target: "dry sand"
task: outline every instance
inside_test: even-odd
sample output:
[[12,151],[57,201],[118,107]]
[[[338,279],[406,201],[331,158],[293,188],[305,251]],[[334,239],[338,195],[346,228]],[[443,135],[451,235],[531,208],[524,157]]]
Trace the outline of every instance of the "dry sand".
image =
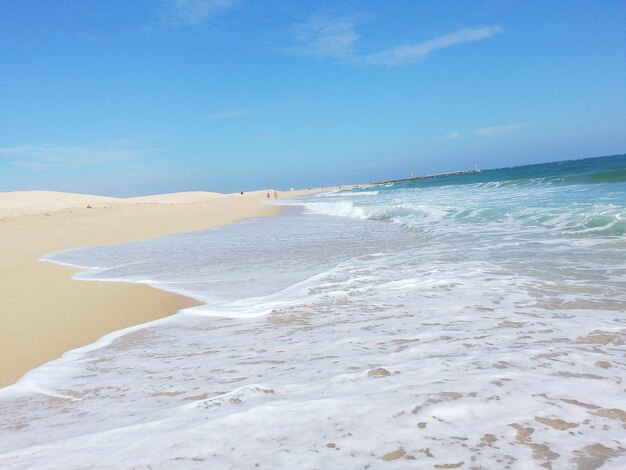
[[[71,280],[76,269],[39,261],[43,254],[85,246],[132,241],[229,224],[245,218],[280,214],[280,207],[265,204],[265,190],[231,195],[202,192],[181,193],[123,199],[43,191],[0,193],[0,387],[13,383],[29,370],[61,355],[67,351],[90,343],[107,333],[169,315],[182,308],[198,304],[195,300],[157,290],[144,285],[110,282],[105,283]],[[280,193],[281,197],[291,197],[315,191]]]

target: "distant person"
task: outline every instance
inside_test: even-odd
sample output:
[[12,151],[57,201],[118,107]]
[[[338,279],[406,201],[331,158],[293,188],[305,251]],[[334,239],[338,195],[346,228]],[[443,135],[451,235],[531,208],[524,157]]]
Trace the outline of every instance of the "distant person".
[[243,195],[244,194],[242,190],[240,194]]
[[270,199],[270,191],[267,191],[266,196],[267,199]]
[[277,199],[278,199],[278,194],[276,190],[274,190],[274,198]]

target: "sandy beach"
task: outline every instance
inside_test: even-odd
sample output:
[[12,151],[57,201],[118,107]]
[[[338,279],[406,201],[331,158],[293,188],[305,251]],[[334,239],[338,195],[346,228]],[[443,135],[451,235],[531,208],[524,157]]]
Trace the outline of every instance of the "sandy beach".
[[[190,192],[123,199],[43,191],[0,193],[0,343],[0,387],[13,383],[29,370],[62,355],[66,351],[88,344],[107,333],[169,315],[182,308],[198,304],[195,300],[151,288],[145,285],[111,282],[90,282],[73,280],[72,275],[78,270],[38,260],[43,254],[80,247],[134,241],[229,224],[247,218],[280,214],[280,207],[264,204],[266,191],[259,191],[228,195],[208,192]],[[280,196],[292,197],[311,191],[294,191]]]

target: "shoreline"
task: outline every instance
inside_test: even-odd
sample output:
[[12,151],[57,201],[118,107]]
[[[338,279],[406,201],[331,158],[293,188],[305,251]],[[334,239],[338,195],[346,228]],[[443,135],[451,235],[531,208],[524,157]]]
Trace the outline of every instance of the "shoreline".
[[[279,215],[283,209],[279,206],[265,204],[265,190],[241,194],[224,195],[212,193],[186,193],[122,199],[44,192],[0,193],[0,257],[4,260],[0,269],[0,388],[13,384],[27,372],[74,349],[90,344],[106,334],[168,316],[184,308],[201,304],[194,299],[163,291],[146,285],[121,282],[92,282],[72,279],[81,269],[39,260],[45,254],[88,246],[129,242],[228,225],[248,218]],[[321,191],[317,189],[281,193],[281,198],[290,198]]]

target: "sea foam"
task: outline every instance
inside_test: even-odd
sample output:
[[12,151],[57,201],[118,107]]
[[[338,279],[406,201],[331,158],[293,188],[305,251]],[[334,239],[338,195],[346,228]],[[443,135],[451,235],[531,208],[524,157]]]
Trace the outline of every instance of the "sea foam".
[[[472,183],[471,187],[384,188],[376,195],[319,196],[299,201],[283,217],[253,220],[227,227],[129,244],[87,248],[47,256],[47,260],[85,267],[81,279],[138,281],[197,298],[205,304],[162,320],[114,334],[28,373],[18,384],[1,390],[0,466],[13,468],[80,467],[185,468],[196,464],[219,468],[515,468],[626,467],[624,420],[626,266],[624,233],[610,228],[623,219],[625,205],[617,188],[559,187],[552,178],[550,185]],[[362,210],[363,218],[350,212],[328,215],[333,204]]]

